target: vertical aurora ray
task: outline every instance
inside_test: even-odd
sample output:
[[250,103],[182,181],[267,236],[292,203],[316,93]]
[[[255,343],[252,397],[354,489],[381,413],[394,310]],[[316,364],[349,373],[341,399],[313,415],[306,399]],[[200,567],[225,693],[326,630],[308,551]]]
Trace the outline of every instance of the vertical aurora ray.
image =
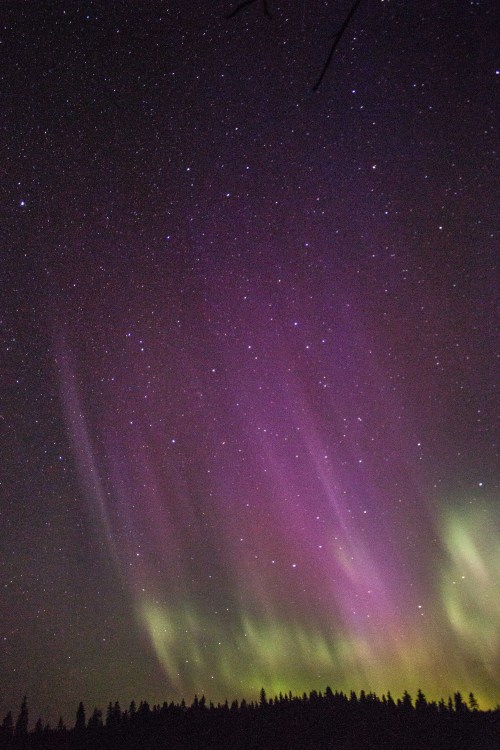
[[[260,689],[301,691],[328,682],[344,688],[402,691],[422,685],[437,697],[455,682],[465,690],[473,653],[481,653],[478,678],[482,686],[492,678],[492,640],[499,614],[493,602],[491,564],[495,538],[490,530],[486,561],[478,551],[476,537],[462,517],[444,522],[439,542],[451,565],[473,574],[467,601],[458,600],[445,575],[441,587],[421,580],[422,570],[412,570],[396,515],[378,511],[387,506],[385,479],[362,439],[370,424],[370,403],[353,398],[349,384],[338,381],[335,352],[343,347],[341,330],[329,343],[329,352],[309,356],[307,380],[297,353],[296,326],[282,313],[274,318],[282,333],[277,347],[264,332],[267,303],[257,297],[249,319],[236,312],[236,300],[226,299],[226,317],[238,321],[238,336],[221,348],[211,322],[200,325],[198,346],[174,359],[164,336],[124,332],[130,351],[125,360],[111,365],[102,377],[98,361],[93,369],[102,385],[88,418],[84,401],[77,393],[78,356],[58,351],[65,411],[84,485],[97,504],[112,555],[131,594],[138,623],[148,635],[170,689],[178,694],[240,695]],[[405,486],[405,504],[420,502],[418,467],[411,468],[405,436],[394,433],[372,447],[377,456],[390,452],[391,463],[383,462],[397,489],[392,501],[401,501],[399,486]],[[483,577],[491,588],[476,615],[466,615]],[[309,396],[310,382],[336,384],[321,398]],[[377,367],[365,375],[375,383],[381,378]],[[450,638],[459,645],[451,659],[447,649]],[[137,348],[144,355],[143,366],[138,365]],[[339,429],[350,435],[350,440],[339,439]],[[390,410],[390,402],[372,408]],[[420,519],[430,515],[424,503]],[[92,446],[89,432],[99,437]]]
[[442,522],[446,559],[441,576],[441,594],[446,614],[454,636],[456,652],[460,655],[465,675],[474,664],[474,669],[482,672],[484,682],[494,687],[497,682],[500,671],[500,603],[498,581],[500,566],[500,528],[484,505],[470,504],[460,509],[447,510]]

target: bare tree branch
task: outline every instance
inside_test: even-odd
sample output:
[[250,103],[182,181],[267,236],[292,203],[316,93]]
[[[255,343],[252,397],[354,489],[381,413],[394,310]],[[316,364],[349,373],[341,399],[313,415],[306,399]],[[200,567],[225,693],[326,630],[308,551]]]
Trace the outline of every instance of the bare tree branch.
[[349,24],[358,8],[362,0],[356,0],[352,6],[342,26],[335,36],[334,40],[327,59],[319,77],[313,88],[314,93],[318,90],[329,67],[336,49]]
[[[339,31],[335,34],[329,54],[318,79],[312,90],[316,92],[319,88],[331,63],[334,54],[343,36],[346,31],[362,0],[355,0],[348,13]],[[256,0],[242,0],[233,11],[226,15],[226,19],[231,19],[244,9],[258,1]],[[262,0],[263,10],[267,18],[272,18],[268,4],[268,0]]]
[[[226,16],[227,20],[232,18],[245,8],[257,1],[258,0],[243,0],[237,7]],[[263,6],[263,10],[266,17],[273,18],[269,10],[268,1],[266,0],[262,0]]]

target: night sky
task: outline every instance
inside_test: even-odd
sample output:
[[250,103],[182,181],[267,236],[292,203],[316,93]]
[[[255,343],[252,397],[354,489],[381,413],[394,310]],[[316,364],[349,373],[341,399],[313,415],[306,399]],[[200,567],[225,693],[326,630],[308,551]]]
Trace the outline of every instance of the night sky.
[[319,689],[425,692],[428,700],[473,690],[483,709],[499,702],[500,638],[498,479],[495,408],[498,172],[495,97],[498,12],[494,0],[364,0],[344,34],[318,92],[312,92],[350,2],[271,1],[271,20],[256,2],[228,20],[232,2],[5,0],[0,4],[1,103],[1,290],[0,719],[27,694],[31,719],[74,722],[76,707],[140,701],[256,698],[262,685],[268,693]]

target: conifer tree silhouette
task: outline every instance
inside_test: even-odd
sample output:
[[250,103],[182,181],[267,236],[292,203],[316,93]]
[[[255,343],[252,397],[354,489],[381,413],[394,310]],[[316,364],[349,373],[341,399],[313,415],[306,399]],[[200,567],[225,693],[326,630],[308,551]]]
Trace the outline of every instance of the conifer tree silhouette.
[[420,688],[417,693],[417,697],[415,703],[415,708],[418,710],[422,710],[426,708],[427,706],[427,702],[424,694]]
[[80,702],[77,709],[75,726],[74,728],[76,733],[81,733],[85,730],[86,724],[86,720],[85,711],[84,707],[83,702]]
[[28,724],[29,718],[27,702],[27,698],[28,697],[24,696],[16,723],[15,730],[15,734],[14,732],[16,738],[23,738],[27,735],[28,731]]
[[7,742],[11,740],[14,730],[13,720],[11,711],[8,711],[7,715],[4,718],[2,724],[2,730],[1,734],[3,740],[4,738]]
[[478,711],[479,708],[478,703],[473,692],[469,692],[469,706],[472,711]]

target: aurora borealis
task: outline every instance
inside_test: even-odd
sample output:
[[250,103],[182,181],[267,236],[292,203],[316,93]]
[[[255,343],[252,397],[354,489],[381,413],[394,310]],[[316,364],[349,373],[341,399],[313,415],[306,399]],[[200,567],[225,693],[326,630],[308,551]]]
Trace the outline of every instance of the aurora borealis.
[[347,5],[275,2],[271,21],[256,3],[227,21],[228,3],[107,3],[70,0],[52,3],[6,2],[2,43],[6,56],[2,198],[5,226],[2,257],[2,470],[0,571],[2,587],[0,712],[15,709],[27,693],[32,713],[56,721],[61,711],[70,723],[80,699],[89,707],[144,698],[152,703],[204,693],[211,700],[314,689],[426,692],[429,699],[472,690],[483,708],[499,702],[500,542],[495,408],[497,351],[495,174],[493,2],[362,2],[317,94],[310,92]]

